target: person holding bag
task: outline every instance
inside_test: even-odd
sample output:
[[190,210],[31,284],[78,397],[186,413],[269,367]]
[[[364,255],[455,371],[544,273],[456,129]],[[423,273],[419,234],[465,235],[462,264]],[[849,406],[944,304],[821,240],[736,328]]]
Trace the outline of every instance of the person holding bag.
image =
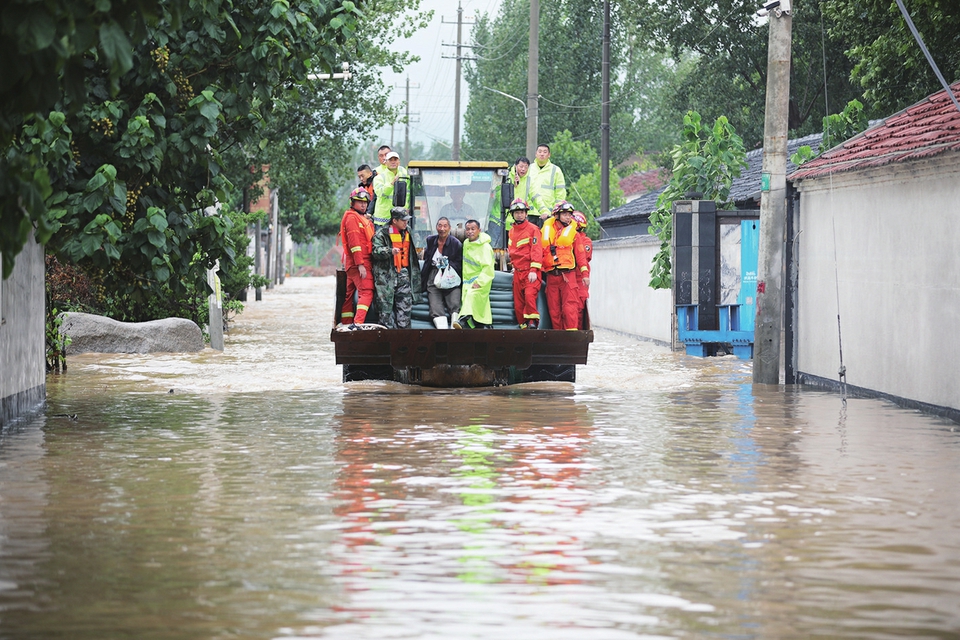
[[[437,234],[426,237],[421,270],[421,290],[427,294],[430,314],[434,325],[439,329],[447,329],[450,325],[450,318],[459,314],[461,303],[462,255],[462,242],[450,234],[451,228],[449,219],[441,216],[436,223]],[[454,274],[456,285],[449,288],[442,288],[437,284],[446,285]]]

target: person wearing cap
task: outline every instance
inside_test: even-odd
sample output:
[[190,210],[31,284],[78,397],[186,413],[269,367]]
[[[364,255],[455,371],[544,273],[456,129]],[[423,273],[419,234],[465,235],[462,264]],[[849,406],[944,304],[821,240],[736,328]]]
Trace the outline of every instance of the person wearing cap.
[[576,273],[578,281],[579,295],[578,328],[586,329],[583,310],[586,306],[586,302],[589,297],[590,271],[590,262],[592,258],[592,240],[586,235],[587,221],[585,214],[579,211],[573,211],[574,223],[578,230],[574,243],[574,253],[576,264]]
[[421,292],[427,294],[430,315],[433,323],[439,329],[446,329],[450,326],[448,321],[459,313],[461,305],[461,285],[443,290],[435,286],[435,279],[442,268],[451,266],[462,280],[462,242],[451,234],[451,223],[447,217],[439,217],[436,226],[437,234],[428,236],[425,241],[424,258],[421,270]]
[[574,208],[569,202],[561,201],[554,207],[553,216],[544,223],[542,231],[543,255],[543,267],[547,304],[553,329],[574,330],[579,328],[578,312],[580,303],[579,288],[576,273],[576,260],[573,247],[577,232],[576,224],[572,224]]
[[380,228],[374,233],[372,243],[372,255],[375,286],[380,323],[389,329],[399,328],[410,328],[413,303],[413,291],[420,292],[420,273],[418,257],[408,227],[411,217],[403,207],[395,207],[390,210],[390,219],[387,225]]
[[537,149],[534,164],[530,166],[529,172],[531,183],[531,189],[535,191],[539,199],[538,208],[541,220],[545,221],[551,217],[553,208],[559,203],[565,200],[567,195],[564,176],[562,170],[550,161],[550,149],[548,144],[540,144]]
[[491,237],[480,229],[480,224],[475,218],[467,221],[464,227],[466,238],[463,247],[462,300],[459,317],[453,318],[453,327],[457,329],[470,328],[488,328],[493,322],[490,300],[490,292],[494,277],[494,253],[491,243]]
[[385,156],[386,165],[383,171],[379,171],[374,179],[373,184],[376,200],[374,215],[374,220],[378,227],[386,225],[391,219],[391,211],[396,180],[410,177],[407,169],[400,165],[400,158],[398,153],[394,151],[388,151]]
[[[341,310],[341,323],[345,325],[364,324],[374,296],[374,279],[371,259],[374,225],[365,215],[369,200],[369,195],[365,189],[359,187],[350,194],[351,207],[345,211],[341,221],[339,240],[343,245],[343,263],[347,277],[346,294],[344,304]],[[354,308],[354,294],[358,295],[356,306]]]
[[508,252],[513,268],[513,290],[515,315],[521,329],[538,329],[540,316],[537,306],[537,300],[541,284],[542,249],[541,232],[537,226],[528,221],[527,214],[530,207],[524,200],[516,198],[509,208],[513,221],[508,237]]

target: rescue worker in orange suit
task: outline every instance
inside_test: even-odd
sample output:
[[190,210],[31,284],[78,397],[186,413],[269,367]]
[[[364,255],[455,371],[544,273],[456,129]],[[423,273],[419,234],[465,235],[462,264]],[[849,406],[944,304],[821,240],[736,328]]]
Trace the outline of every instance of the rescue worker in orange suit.
[[513,267],[513,291],[515,315],[521,329],[538,329],[540,316],[537,306],[537,300],[541,284],[541,274],[543,247],[540,228],[527,219],[530,206],[523,200],[517,197],[509,207],[513,218],[513,224],[509,230],[508,251]]
[[577,226],[572,224],[574,208],[568,201],[561,201],[553,208],[553,217],[545,222],[542,229],[543,263],[546,297],[553,329],[575,330],[579,328],[578,312],[580,308],[580,298],[574,251],[574,245],[577,234]]
[[[372,249],[372,238],[375,231],[374,224],[365,215],[370,199],[368,192],[361,186],[352,191],[350,195],[351,207],[344,212],[340,228],[340,238],[343,245],[343,264],[347,275],[346,296],[341,312],[341,324],[364,324],[374,296],[374,277],[371,259]],[[354,294],[357,294],[357,304],[354,310]]]
[[574,252],[576,263],[580,302],[580,307],[578,315],[580,329],[586,329],[584,315],[584,311],[589,294],[590,272],[590,262],[592,258],[592,240],[586,235],[587,221],[586,216],[582,212],[574,211],[573,216],[578,232],[574,244]]

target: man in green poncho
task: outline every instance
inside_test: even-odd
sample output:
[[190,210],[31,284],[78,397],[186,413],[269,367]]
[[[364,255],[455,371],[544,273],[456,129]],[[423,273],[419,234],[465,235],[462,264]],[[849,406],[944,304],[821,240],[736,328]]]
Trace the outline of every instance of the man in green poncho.
[[480,223],[472,218],[466,222],[464,229],[467,238],[463,245],[462,301],[459,318],[454,317],[453,327],[457,329],[470,328],[485,328],[491,326],[493,322],[490,300],[490,292],[494,277],[494,255],[490,236],[480,230]]

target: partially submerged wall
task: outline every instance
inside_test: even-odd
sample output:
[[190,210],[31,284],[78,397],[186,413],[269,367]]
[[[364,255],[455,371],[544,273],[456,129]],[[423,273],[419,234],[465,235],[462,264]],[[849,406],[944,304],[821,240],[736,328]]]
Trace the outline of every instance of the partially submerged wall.
[[654,256],[659,252],[660,240],[653,236],[644,235],[595,242],[591,267],[590,297],[588,303],[593,327],[609,329],[646,339],[667,346],[671,345],[672,303],[671,290],[654,290],[649,287],[650,269]]
[[43,247],[31,238],[17,257],[14,270],[9,278],[0,282],[0,366],[0,426],[16,417],[40,409],[45,399],[45,302],[44,281],[45,275]]
[[[881,395],[960,412],[960,385],[957,378],[960,347],[956,329],[960,326],[960,251],[958,247],[960,154],[952,153],[932,159],[801,181],[798,186],[801,193],[798,244],[797,354],[796,367],[802,381],[837,381],[841,341],[847,384]],[[843,332],[838,336],[837,315]]]

